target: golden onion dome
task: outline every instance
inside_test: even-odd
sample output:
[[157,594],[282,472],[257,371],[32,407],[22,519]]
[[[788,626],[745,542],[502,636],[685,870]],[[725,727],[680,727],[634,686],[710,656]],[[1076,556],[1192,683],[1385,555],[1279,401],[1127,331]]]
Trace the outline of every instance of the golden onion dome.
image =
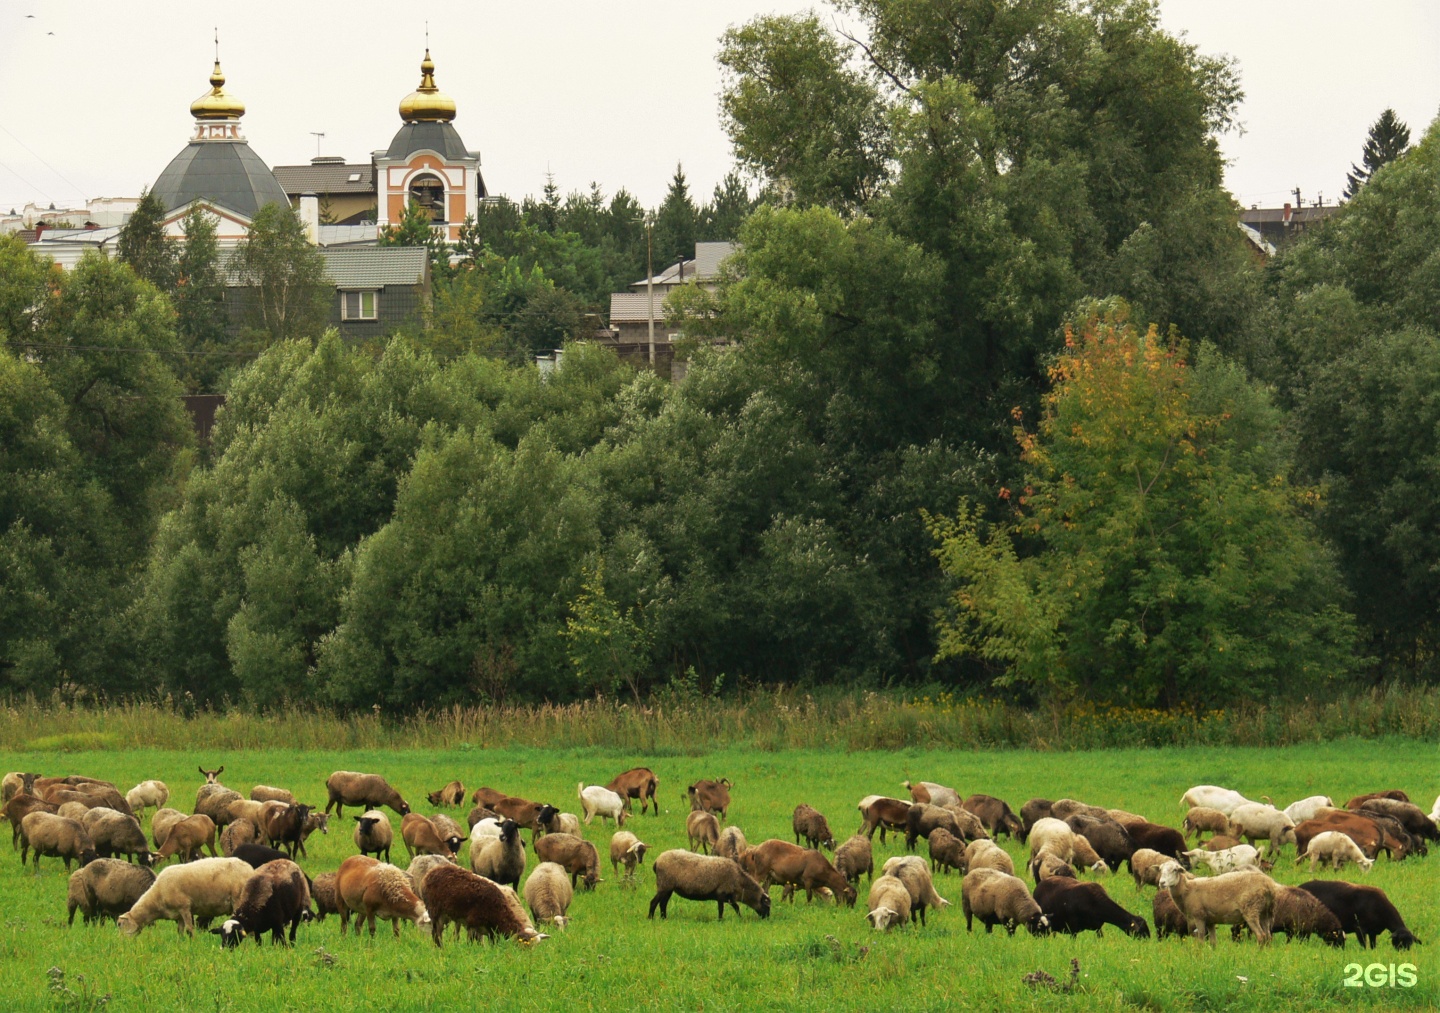
[[434,81],[434,65],[427,47],[420,69],[422,76],[419,87],[400,102],[399,109],[402,120],[408,123],[421,122],[448,122],[454,119],[456,112],[454,100],[440,92]]
[[225,77],[217,57],[210,79],[211,90],[195,100],[190,107],[193,116],[202,120],[214,120],[238,118],[244,115],[245,107],[243,103],[224,90]]

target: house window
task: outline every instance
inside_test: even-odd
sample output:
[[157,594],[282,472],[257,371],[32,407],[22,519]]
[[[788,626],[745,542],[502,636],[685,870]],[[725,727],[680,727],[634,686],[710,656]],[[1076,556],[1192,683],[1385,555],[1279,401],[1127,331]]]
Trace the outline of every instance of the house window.
[[377,316],[378,293],[374,291],[344,291],[340,293],[342,305],[342,320],[375,320]]

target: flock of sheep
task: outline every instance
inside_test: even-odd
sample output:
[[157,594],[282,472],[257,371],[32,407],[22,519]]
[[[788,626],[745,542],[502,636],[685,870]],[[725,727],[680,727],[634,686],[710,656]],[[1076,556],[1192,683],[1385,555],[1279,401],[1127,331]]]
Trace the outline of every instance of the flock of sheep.
[[[722,778],[688,785],[687,849],[668,850],[653,861],[655,890],[648,913],[665,919],[673,896],[715,904],[719,920],[742,904],[767,918],[774,886],[853,908],[862,874],[869,881],[865,918],[878,931],[927,920],[927,912],[951,905],[935,888],[936,873],[958,871],[965,924],[1074,934],[1113,925],[1135,938],[1151,936],[1150,921],[1121,907],[1095,878],[1127,869],[1137,887],[1155,886],[1152,919],[1157,937],[1187,933],[1214,943],[1217,924],[1248,932],[1263,946],[1276,931],[1342,946],[1348,932],[1370,947],[1386,931],[1397,950],[1418,942],[1382,890],[1334,878],[1284,887],[1268,874],[1286,846],[1295,847],[1295,861],[1368,872],[1382,850],[1392,861],[1428,853],[1427,841],[1439,839],[1440,798],[1428,816],[1398,789],[1357,796],[1341,808],[1319,795],[1280,808],[1213,785],[1191,788],[1180,800],[1185,813],[1179,828],[1071,799],[1030,799],[1017,814],[999,797],[960,794],[942,783],[905,781],[909,799],[870,795],[859,801],[860,830],[837,845],[826,816],[806,803],[794,807],[790,840],[772,838],[752,846],[729,818],[731,781]],[[172,920],[181,934],[223,919],[214,931],[230,947],[247,937],[293,943],[300,922],[338,914],[342,932],[388,920],[398,938],[401,920],[428,928],[437,947],[450,924],[473,939],[507,936],[528,944],[548,937],[535,926],[565,928],[576,889],[591,891],[601,882],[599,849],[583,835],[596,818],[616,825],[608,845],[612,872],[633,886],[649,846],[624,826],[634,804],[658,817],[658,779],[648,767],[631,768],[605,785],[577,785],[578,814],[483,786],[470,793],[456,780],[427,796],[433,808],[463,807],[469,799],[468,828],[443,812],[422,816],[380,775],[338,770],[326,780],[327,805],[319,812],[282,788],[256,784],[247,799],[219,782],[225,767],[206,771],[190,815],[170,807],[166,784],[147,780],[124,794],[105,779],[14,772],[3,778],[4,811],[23,865],[50,856],[80,867],[69,876],[69,922],[113,919],[131,937],[158,920]],[[308,837],[343,819],[346,806],[360,810],[351,830],[357,853],[314,878],[299,867]],[[873,836],[904,835],[907,853],[889,857],[875,876]],[[1007,836],[1026,845],[1031,889],[997,839]],[[396,829],[385,807],[397,814],[408,868],[390,864]],[[924,837],[929,859],[911,853]],[[151,809],[149,838],[140,822]],[[468,844],[468,870],[459,852]]]

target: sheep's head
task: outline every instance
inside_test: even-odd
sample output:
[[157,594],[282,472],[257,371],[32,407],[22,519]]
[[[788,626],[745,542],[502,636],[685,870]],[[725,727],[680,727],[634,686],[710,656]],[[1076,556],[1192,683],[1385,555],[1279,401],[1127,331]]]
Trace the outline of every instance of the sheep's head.
[[836,901],[838,907],[842,900],[846,907],[853,908],[857,901],[858,895],[856,889],[847,882]]
[[198,768],[199,771],[205,779],[205,784],[213,784],[217,783],[219,775],[223,773],[224,767],[222,764],[220,767],[214,770],[206,770],[203,766]]
[[1364,873],[1368,873],[1374,865],[1374,860],[1362,856],[1357,861],[1357,863],[1361,868]]
[[374,817],[357,816],[353,818],[359,825],[359,829],[362,834],[368,835],[373,832],[376,825],[380,822],[380,818]]
[[1151,934],[1149,926],[1145,919],[1137,916],[1133,918],[1126,928],[1127,934],[1134,938],[1148,939]]
[[1170,890],[1181,881],[1185,873],[1180,864],[1175,861],[1168,861],[1161,866],[1157,884],[1161,890]]
[[1051,926],[1048,916],[1037,910],[1037,912],[1028,919],[1026,923],[1028,929],[1032,935],[1048,935],[1051,930]]
[[637,842],[631,845],[627,852],[636,858],[637,864],[643,864],[644,855],[649,846],[644,842]]
[[543,826],[548,826],[560,812],[557,807],[547,804],[542,804],[537,817],[537,823]]
[[516,839],[519,832],[518,824],[512,819],[507,818],[500,824],[500,840],[507,844]]
[[896,924],[901,924],[901,919],[899,913],[886,906],[879,906],[867,914],[867,919],[875,930],[884,931]]
[[242,925],[235,918],[230,918],[219,928],[210,930],[211,934],[220,936],[222,948],[235,948],[246,937],[246,933]]
[[427,794],[427,799],[431,805],[440,805],[443,797],[443,790],[432,792]]
[[94,848],[90,847],[83,850],[80,856],[79,863],[82,868],[99,858],[98,854]]
[[128,912],[119,916],[117,923],[118,928],[122,935],[129,937],[137,936],[140,932],[142,927],[135,921],[133,914]]
[[414,923],[419,927],[423,927],[431,924],[431,918],[424,904],[417,899],[414,911]]
[[395,807],[398,813],[403,816],[411,813],[411,807],[401,798],[397,807]]
[[452,857],[457,854],[465,840],[458,836],[452,836],[445,840],[445,844]]

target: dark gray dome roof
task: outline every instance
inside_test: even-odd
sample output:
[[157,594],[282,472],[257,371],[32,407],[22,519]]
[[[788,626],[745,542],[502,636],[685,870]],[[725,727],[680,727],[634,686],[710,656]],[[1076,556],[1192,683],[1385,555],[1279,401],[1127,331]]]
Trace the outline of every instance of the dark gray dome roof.
[[450,122],[422,121],[403,124],[395,136],[386,154],[388,158],[404,160],[417,151],[426,150],[435,151],[447,160],[457,160],[467,158],[469,154],[455,128]]
[[274,203],[289,206],[287,195],[270,170],[245,141],[191,141],[165,168],[150,191],[163,202],[167,212],[202,198],[253,219],[264,204]]

